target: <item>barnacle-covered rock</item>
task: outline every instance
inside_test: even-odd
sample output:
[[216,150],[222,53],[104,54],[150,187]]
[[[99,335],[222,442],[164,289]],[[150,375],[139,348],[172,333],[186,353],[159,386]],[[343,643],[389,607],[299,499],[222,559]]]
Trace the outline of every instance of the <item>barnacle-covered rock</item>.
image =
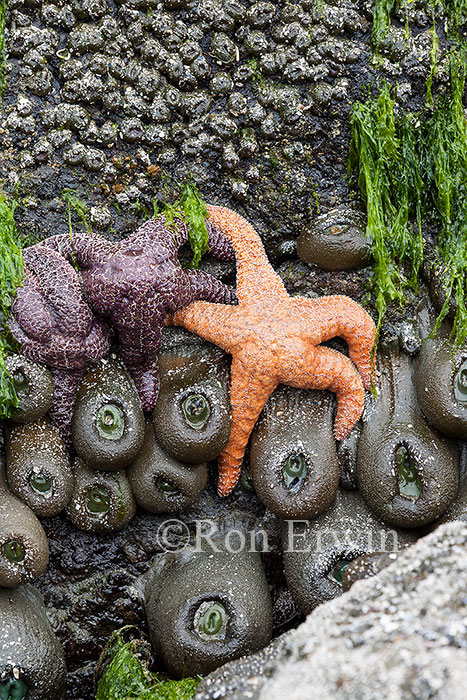
[[73,473],[75,482],[72,496],[66,511],[69,519],[76,527],[87,532],[106,533],[118,531],[131,521],[136,511],[136,504],[127,478],[124,471],[103,472],[90,469],[80,458],[76,458],[73,467]]
[[91,369],[83,380],[77,393],[72,422],[73,445],[80,456],[91,468],[112,471],[117,471],[129,465],[141,449],[144,437],[144,416],[136,389],[132,380],[121,364],[112,359],[103,361]]
[[379,379],[379,396],[368,404],[358,448],[357,463],[357,478],[361,494],[374,513],[390,524],[402,527],[419,527],[435,520],[447,509],[457,495],[459,478],[459,463],[458,446],[453,441],[438,434],[426,422],[419,407],[413,381],[413,360],[403,352],[394,350],[384,352],[379,356],[378,364],[381,375]]
[[39,592],[32,585],[25,585],[14,591],[0,589],[0,698],[7,700],[61,700],[65,697],[66,681],[66,671],[63,648],[55,635],[47,617],[43,599]]
[[333,430],[333,397],[326,392],[309,391],[278,387],[270,398],[264,409],[252,435],[250,449],[250,469],[255,490],[258,496],[271,511],[284,518],[314,518],[329,507],[335,496],[338,486],[339,474]]
[[159,367],[161,371],[160,390],[153,416],[153,422],[157,438],[163,448],[177,459],[189,463],[199,463],[216,458],[225,446],[229,437],[231,424],[229,396],[229,379],[225,355],[215,347],[202,342],[181,329],[165,329],[163,345],[159,354]]
[[[269,642],[272,632],[272,606],[268,587],[262,566],[259,552],[255,551],[255,518],[234,512],[223,521],[210,521],[205,536],[209,539],[200,536],[200,546],[187,547],[183,551],[166,553],[158,556],[146,579],[145,590],[145,604],[152,644],[157,657],[170,673],[176,677],[208,673],[227,661],[259,649]],[[249,537],[254,537],[251,548]]]
[[44,516],[56,515],[64,509],[70,500],[73,487],[73,478],[68,456],[58,430],[46,417],[23,425],[11,425],[6,433],[7,478],[11,492],[29,506],[37,515]]
[[127,471],[128,479],[134,496],[138,504],[147,511],[154,513],[177,513],[188,508],[197,501],[206,485],[208,476],[207,464],[188,464],[180,462],[165,452],[161,447],[154,433],[154,429],[152,423],[147,423],[143,446],[137,457]]

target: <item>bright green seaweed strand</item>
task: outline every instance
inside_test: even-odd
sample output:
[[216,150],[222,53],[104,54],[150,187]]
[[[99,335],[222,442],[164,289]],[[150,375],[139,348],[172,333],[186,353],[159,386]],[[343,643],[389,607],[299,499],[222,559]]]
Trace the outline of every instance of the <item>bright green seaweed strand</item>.
[[389,304],[396,300],[403,302],[405,290],[410,287],[416,290],[418,272],[423,261],[422,219],[438,232],[435,247],[445,300],[435,326],[435,331],[449,311],[451,298],[456,304],[452,335],[455,345],[461,344],[467,336],[467,126],[462,103],[467,71],[466,49],[458,49],[450,52],[450,95],[438,100],[432,110],[426,109],[418,115],[396,115],[390,87],[384,83],[378,96],[355,104],[351,113],[351,139],[349,167],[358,171],[358,184],[368,214],[367,233],[370,240],[373,263],[372,289],[375,295],[379,330]]
[[445,296],[445,300],[435,325],[436,329],[448,313],[452,295],[456,303],[452,334],[456,345],[461,344],[467,336],[467,311],[466,307],[467,283],[467,122],[464,114],[462,101],[466,78],[466,49],[450,53],[450,96],[439,100],[432,114],[422,126],[420,140],[420,165],[424,182],[423,203],[424,215],[434,223],[438,230],[437,249],[443,275],[442,285]]
[[187,678],[180,681],[164,680],[157,674],[151,674],[141,662],[135,652],[135,647],[132,641],[124,642],[119,632],[115,632],[109,642],[111,657],[98,684],[96,700],[191,700],[195,694],[197,686],[201,678]]
[[[378,314],[378,330],[382,323],[388,304],[396,300],[403,302],[405,289],[410,286],[416,291],[418,271],[423,260],[423,240],[421,228],[420,194],[421,182],[418,170],[413,122],[411,116],[401,116],[396,120],[390,86],[384,83],[377,98],[355,103],[350,116],[351,140],[349,159],[349,169],[358,171],[358,185],[367,209],[367,234],[370,241],[373,264],[372,288],[375,294],[375,301]],[[403,262],[408,262],[409,276],[404,275],[401,266]]]
[[0,419],[9,417],[13,408],[18,407],[18,399],[14,384],[5,364],[5,356],[13,350],[8,339],[7,324],[17,287],[21,285],[24,277],[24,265],[15,225],[14,214],[17,205],[15,201],[10,202],[0,192]]
[[174,225],[174,218],[181,218],[185,223],[188,229],[189,240],[193,255],[191,266],[197,268],[202,256],[209,250],[208,241],[208,233],[206,223],[206,219],[208,215],[206,204],[196,186],[193,182],[188,182],[183,187],[180,198],[172,205],[165,206],[164,211],[169,225]]

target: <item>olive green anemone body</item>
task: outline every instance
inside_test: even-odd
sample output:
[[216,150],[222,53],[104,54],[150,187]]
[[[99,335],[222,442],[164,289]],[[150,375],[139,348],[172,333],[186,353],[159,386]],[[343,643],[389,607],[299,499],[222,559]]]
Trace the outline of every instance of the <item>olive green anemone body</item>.
[[32,422],[43,416],[49,409],[53,401],[54,389],[54,383],[51,373],[45,366],[37,364],[21,355],[12,355],[5,358],[5,364],[14,384],[19,404],[11,413],[11,420],[20,423]]
[[457,347],[453,347],[448,327],[444,324],[433,337],[426,337],[421,344],[420,350],[416,358],[414,376],[416,392],[421,409],[432,425],[444,434],[456,438],[467,439],[467,344]]
[[314,518],[329,507],[335,496],[338,486],[339,474],[335,442],[333,435],[333,398],[328,392],[298,390],[280,386],[269,399],[256,426],[251,439],[250,456],[250,472],[257,495],[272,512],[284,518]]
[[362,555],[348,564],[343,572],[342,585],[343,592],[347,592],[357,580],[365,579],[373,576],[393,562],[397,559],[397,552],[373,552]]
[[[262,648],[270,641],[272,632],[272,608],[269,590],[259,554],[248,545],[242,548],[242,535],[252,518],[242,518],[232,513],[223,524],[219,520],[219,530],[210,522],[207,527],[217,551],[213,551],[210,542],[203,541],[178,552],[159,555],[146,578],[145,593],[145,604],[151,639],[156,656],[170,674],[177,678],[199,674],[207,674],[226,662]],[[240,549],[233,554],[226,545],[227,540],[231,548]]]
[[103,360],[92,368],[84,378],[77,393],[72,420],[72,434],[73,444],[79,456],[92,468],[110,471],[117,471],[129,465],[137,455],[142,445],[144,437],[144,417],[140,400],[133,382],[126,370],[114,358]]
[[28,584],[14,591],[0,589],[0,697],[15,700],[61,700],[65,697],[66,681],[66,670],[62,646],[55,635],[47,618],[45,606],[41,594],[32,586]]
[[467,522],[467,448],[464,442],[461,457],[461,463],[458,495],[454,501],[441,517],[441,518],[430,525],[430,529],[434,529],[439,525],[446,522],[457,521]]
[[4,464],[0,452],[0,587],[14,588],[34,579],[41,575],[46,569],[48,562],[49,550],[47,538],[42,526],[32,510],[9,492]]
[[152,423],[146,423],[145,438],[142,449],[136,459],[126,472],[134,496],[138,504],[147,511],[154,513],[177,513],[187,509],[198,499],[206,485],[208,476],[207,464],[185,464],[168,455],[161,447],[156,439]]
[[0,587],[13,588],[35,579],[45,571],[48,563],[49,549],[46,535],[39,521],[31,509],[10,493],[0,484]]
[[62,511],[69,502],[73,488],[73,476],[65,447],[58,430],[47,418],[43,417],[31,423],[18,425],[12,424],[6,429],[6,448],[8,484],[11,492],[29,506],[38,516],[52,516]]
[[88,467],[78,456],[73,463],[74,487],[71,499],[66,510],[68,517],[75,527],[84,531],[104,534],[117,531],[121,529],[132,520],[136,512],[136,504],[128,480],[124,471],[110,472],[97,471]]
[[372,511],[387,523],[401,527],[420,527],[433,521],[445,512],[457,495],[459,479],[459,452],[457,443],[440,435],[427,423],[420,410],[414,385],[412,358],[397,349],[382,352],[377,361],[380,375],[378,387],[380,395],[371,401],[367,407],[357,453],[357,476],[360,492]]
[[156,436],[162,448],[176,459],[183,462],[197,464],[217,458],[229,439],[231,423],[229,393],[229,374],[227,369],[225,353],[199,339],[193,340],[187,332],[180,329],[165,329],[159,357],[160,381],[160,389],[153,415],[153,420]]
[[415,537],[410,530],[406,531],[389,527],[375,516],[356,490],[346,490],[339,488],[334,501],[330,508],[312,521],[287,521],[282,524],[282,547],[285,575],[294,600],[304,614],[308,614],[318,605],[342,594],[342,581],[345,570],[349,563],[361,555],[377,551],[390,551],[397,550],[415,541]]
[[368,261],[369,249],[369,241],[366,234],[366,217],[364,213],[349,204],[344,204],[316,218],[300,235],[297,242],[297,251],[299,256],[304,262],[313,263],[324,270],[333,271],[353,269],[361,267]]

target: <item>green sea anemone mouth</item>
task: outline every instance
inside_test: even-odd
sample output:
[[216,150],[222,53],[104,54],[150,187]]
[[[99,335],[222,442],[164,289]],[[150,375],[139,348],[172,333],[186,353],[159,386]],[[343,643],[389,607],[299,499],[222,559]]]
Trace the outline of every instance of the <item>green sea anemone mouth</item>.
[[201,394],[192,394],[185,399],[182,404],[182,409],[186,420],[190,427],[200,430],[205,426],[209,418],[211,412],[209,404],[206,398]]
[[29,689],[25,682],[20,679],[13,678],[6,681],[0,681],[0,700],[27,700]]
[[467,360],[464,360],[456,374],[454,380],[454,395],[457,401],[463,404],[467,403]]
[[53,488],[53,479],[52,479],[41,472],[40,473],[32,472],[29,478],[29,483],[32,489],[37,493],[43,495],[47,494],[51,492]]
[[16,540],[9,540],[3,544],[2,549],[2,553],[4,557],[13,563],[20,563],[24,561],[26,554],[25,550],[22,544]]
[[423,486],[418,474],[413,458],[405,445],[401,445],[396,451],[395,456],[395,460],[397,472],[399,491],[401,496],[410,500],[415,501],[419,498],[422,492]]
[[105,515],[110,509],[110,497],[107,491],[100,487],[96,487],[89,490],[86,495],[86,508],[90,513],[98,515]]
[[162,476],[159,476],[156,481],[156,485],[159,490],[169,495],[174,495],[180,492],[175,484],[171,481],[167,479]]
[[97,430],[100,436],[109,440],[119,440],[123,436],[125,425],[124,414],[120,407],[114,404],[104,404],[99,410],[96,421]]
[[304,455],[300,453],[291,453],[285,461],[283,466],[282,473],[286,488],[292,493],[297,493],[301,488],[306,477],[308,471],[306,459]]
[[194,622],[195,630],[200,637],[206,640],[214,639],[218,639],[224,636],[228,619],[227,611],[223,605],[217,601],[205,601],[200,606],[196,612]]

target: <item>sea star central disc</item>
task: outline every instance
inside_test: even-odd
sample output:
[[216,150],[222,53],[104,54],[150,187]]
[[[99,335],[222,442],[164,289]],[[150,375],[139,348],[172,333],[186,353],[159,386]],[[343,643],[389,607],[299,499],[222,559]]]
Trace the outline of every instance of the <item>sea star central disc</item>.
[[[371,352],[375,338],[375,326],[371,318],[358,303],[345,296],[329,296],[316,299],[289,296],[281,280],[269,263],[259,236],[245,219],[225,207],[208,206],[209,220],[220,228],[231,242],[236,254],[238,307],[198,301],[170,316],[170,323],[183,326],[232,354],[231,385],[232,426],[228,443],[219,458],[219,476],[218,491],[221,496],[228,495],[237,483],[245,450],[252,430],[268,398],[279,383],[298,388],[328,389],[337,395],[338,407],[334,429],[335,438],[340,440],[347,436],[362,413],[364,402],[364,387],[369,388],[371,377]],[[343,337],[348,343],[350,359],[338,352],[318,344],[337,336]]]

